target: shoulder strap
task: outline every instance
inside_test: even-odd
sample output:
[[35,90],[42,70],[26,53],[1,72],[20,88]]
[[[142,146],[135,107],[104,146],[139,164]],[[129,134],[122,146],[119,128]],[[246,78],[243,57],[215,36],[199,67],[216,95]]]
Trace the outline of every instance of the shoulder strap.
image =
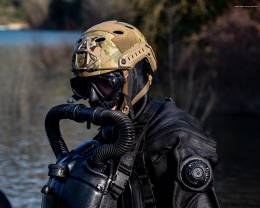
[[[116,199],[121,195],[125,188],[125,186],[129,180],[130,177],[134,166],[134,162],[138,153],[138,150],[143,147],[144,140],[150,119],[153,117],[159,108],[158,104],[153,102],[149,102],[148,105],[145,110],[140,117],[136,123],[135,121],[136,139],[136,145],[134,150],[133,151],[126,154],[120,159],[117,169],[115,173],[115,176],[111,186],[110,193],[112,197]],[[152,187],[150,190],[152,191]],[[153,196],[153,191],[152,194]]]
[[145,141],[146,133],[148,129],[149,125],[148,125],[151,120],[155,114],[159,109],[162,106],[158,103],[153,103],[150,107],[150,109],[142,115],[143,119],[145,120],[149,119],[144,127],[143,132],[144,133],[141,138],[139,138],[141,142],[140,143],[135,162],[134,167],[134,169],[142,185],[144,200],[145,208],[156,208],[156,204],[154,195],[153,190],[153,185],[148,175],[148,170],[147,172],[146,165],[144,152],[143,150]]
[[154,208],[156,207],[155,196],[154,198],[153,188],[153,184],[152,184],[147,171],[145,161],[144,154],[145,153],[141,152],[137,154],[136,161],[134,169],[142,185],[144,200],[145,208]]

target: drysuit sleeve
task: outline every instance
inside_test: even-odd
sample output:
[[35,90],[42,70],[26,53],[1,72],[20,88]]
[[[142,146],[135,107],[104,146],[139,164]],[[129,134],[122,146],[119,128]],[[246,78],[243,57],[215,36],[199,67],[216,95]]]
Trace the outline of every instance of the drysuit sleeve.
[[214,140],[207,136],[201,131],[191,127],[190,125],[184,122],[178,121],[177,124],[161,129],[161,133],[157,135],[160,138],[155,139],[153,143],[150,143],[149,150],[149,162],[147,163],[150,170],[150,175],[154,188],[157,207],[174,208],[218,208],[219,206],[214,189],[213,177],[214,173],[214,168],[217,162],[216,145]]
[[216,147],[215,141],[197,131],[183,128],[178,134],[177,132],[178,143],[172,150],[168,156],[169,161],[174,160],[176,161],[176,168],[173,181],[174,180],[172,193],[173,207],[178,208],[184,207],[189,208],[218,208],[219,206],[215,192],[214,187],[214,175],[214,168],[216,164],[217,160],[216,150],[215,145]]

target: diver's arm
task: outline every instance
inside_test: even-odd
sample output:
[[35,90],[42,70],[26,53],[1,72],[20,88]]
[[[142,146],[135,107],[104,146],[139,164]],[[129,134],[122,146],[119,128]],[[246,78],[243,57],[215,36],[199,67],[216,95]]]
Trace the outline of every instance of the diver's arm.
[[216,196],[213,181],[214,168],[217,161],[216,147],[215,141],[210,138],[201,132],[194,129],[188,126],[183,126],[177,134],[178,139],[178,143],[172,150],[170,154],[172,158],[177,161],[176,172],[174,179],[172,199],[173,199],[173,207],[176,208],[220,208]]
[[213,183],[213,171],[217,161],[217,157],[215,145],[215,141],[204,135],[202,131],[196,130],[186,123],[182,122],[178,122],[174,126],[165,128],[160,132],[164,132],[148,147],[149,150],[148,157],[152,182],[156,185],[154,190],[159,207],[170,208],[218,208],[219,206],[215,193]]

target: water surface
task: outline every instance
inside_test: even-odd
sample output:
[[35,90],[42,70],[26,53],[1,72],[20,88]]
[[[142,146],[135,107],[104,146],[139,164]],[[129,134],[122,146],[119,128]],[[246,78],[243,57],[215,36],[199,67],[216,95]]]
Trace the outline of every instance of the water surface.
[[66,43],[70,44],[75,42],[80,35],[80,32],[71,31],[67,31],[37,30],[23,30],[19,31],[5,30],[0,31],[0,47],[1,45],[10,46],[17,46],[32,45],[37,43],[41,44],[50,45],[57,45]]

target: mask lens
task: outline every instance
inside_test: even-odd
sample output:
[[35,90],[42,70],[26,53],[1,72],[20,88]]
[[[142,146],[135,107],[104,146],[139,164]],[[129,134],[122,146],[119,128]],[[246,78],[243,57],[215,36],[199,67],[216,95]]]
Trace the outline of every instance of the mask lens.
[[108,99],[116,93],[122,87],[124,80],[121,74],[119,73],[110,73],[112,74],[99,75],[101,76],[93,77],[76,77],[71,79],[71,87],[74,93],[79,96],[85,99],[89,98],[90,94],[91,88],[94,89],[97,94],[98,94],[100,98],[104,99]]
[[112,95],[114,91],[112,83],[110,83],[110,81],[106,79],[96,79],[98,80],[94,80],[96,81],[94,82],[99,91],[101,92],[104,97],[107,97]]
[[79,96],[85,99],[89,97],[90,88],[90,84],[89,80],[83,77],[82,78],[80,77],[75,77],[77,78],[73,78],[69,81],[71,82],[71,87],[74,93]]
[[94,80],[93,81],[93,82],[103,96],[103,97],[107,97],[111,96],[115,93],[122,87],[124,80],[122,75],[118,72],[113,72],[115,73],[106,74],[99,76]]

